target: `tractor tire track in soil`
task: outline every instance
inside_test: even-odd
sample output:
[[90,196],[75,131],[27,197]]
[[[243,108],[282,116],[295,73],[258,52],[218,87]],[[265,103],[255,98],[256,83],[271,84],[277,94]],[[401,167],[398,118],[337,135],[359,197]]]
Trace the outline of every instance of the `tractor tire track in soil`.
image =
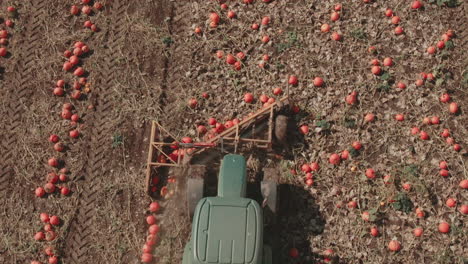
[[5,70],[3,78],[5,80],[3,87],[5,98],[3,103],[1,128],[2,134],[0,141],[0,154],[3,160],[0,166],[0,199],[6,198],[10,183],[14,178],[14,172],[13,167],[17,153],[18,132],[24,128],[23,123],[23,112],[27,110],[29,103],[32,98],[35,89],[34,82],[35,60],[31,59],[37,56],[38,49],[34,48],[36,44],[41,42],[44,35],[42,34],[45,20],[48,16],[45,13],[47,6],[46,1],[24,1],[23,6],[28,6],[31,13],[22,13],[20,8],[20,20],[25,23],[22,33],[14,33],[14,42],[10,44],[12,52],[12,57],[8,59],[12,61],[12,67]]
[[[90,98],[95,108],[94,116],[90,116],[86,124],[90,129],[84,132],[89,144],[83,155],[86,159],[84,170],[80,172],[75,180],[81,190],[76,213],[70,224],[65,240],[64,252],[66,263],[88,263],[95,262],[103,263],[93,257],[92,249],[97,245],[92,245],[93,241],[92,228],[98,220],[95,216],[95,204],[98,198],[100,184],[95,184],[97,180],[106,181],[103,177],[108,177],[106,166],[113,157],[111,148],[112,140],[110,136],[119,125],[112,122],[110,114],[114,106],[112,98],[112,93],[117,73],[115,58],[113,54],[113,48],[121,46],[125,36],[122,32],[121,27],[124,23],[126,7],[123,3],[126,1],[116,1],[107,6],[107,15],[109,19],[107,25],[100,25],[106,29],[99,33],[104,41],[97,44],[97,41],[90,40],[90,47],[95,50],[94,56],[97,61],[96,69],[91,74],[95,76],[95,81]],[[97,45],[104,48],[96,48]]]

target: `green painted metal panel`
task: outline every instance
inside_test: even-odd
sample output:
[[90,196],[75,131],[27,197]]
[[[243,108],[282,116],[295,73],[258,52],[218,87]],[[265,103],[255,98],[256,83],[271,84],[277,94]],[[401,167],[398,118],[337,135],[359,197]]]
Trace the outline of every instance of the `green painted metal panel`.
[[229,154],[224,156],[221,165],[218,182],[218,197],[246,197],[246,162],[244,157],[240,155]]
[[261,207],[253,200],[245,198],[233,198],[209,197],[202,200],[196,210],[194,218],[194,225],[192,229],[193,240],[192,250],[197,254],[193,254],[194,259],[193,264],[260,264],[262,259],[263,251],[263,221]]

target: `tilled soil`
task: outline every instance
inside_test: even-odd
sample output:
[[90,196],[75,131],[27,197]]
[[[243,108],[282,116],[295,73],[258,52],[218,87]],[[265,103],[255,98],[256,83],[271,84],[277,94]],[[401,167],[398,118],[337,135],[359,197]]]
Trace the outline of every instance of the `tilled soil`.
[[[446,197],[456,197],[460,204],[467,202],[467,195],[457,187],[460,180],[467,178],[467,106],[466,15],[466,2],[455,8],[443,8],[427,4],[425,11],[410,11],[402,1],[377,1],[369,5],[356,1],[344,1],[341,21],[331,23],[329,16],[335,1],[273,1],[269,5],[258,1],[252,5],[228,2],[229,8],[238,12],[238,19],[228,20],[215,1],[103,1],[104,10],[91,16],[91,20],[99,26],[100,32],[94,33],[82,28],[84,16],[69,16],[69,8],[75,1],[27,1],[0,1],[0,6],[15,5],[18,11],[8,44],[9,56],[0,59],[0,202],[0,263],[27,263],[34,259],[47,260],[42,252],[44,245],[33,240],[34,234],[42,228],[38,213],[45,212],[60,216],[63,221],[54,244],[62,263],[138,263],[147,233],[145,219],[150,198],[144,192],[144,176],[151,120],[158,120],[175,135],[196,137],[195,125],[206,124],[207,117],[215,117],[221,122],[237,117],[241,118],[262,106],[243,103],[243,93],[252,92],[256,98],[262,93],[270,95],[273,87],[287,88],[287,76],[296,74],[300,84],[289,89],[302,113],[295,117],[297,125],[308,124],[312,131],[293,147],[294,160],[276,160],[255,154],[261,166],[277,168],[281,172],[282,211],[278,216],[280,244],[277,250],[279,263],[321,263],[324,249],[334,249],[333,263],[463,263],[467,258],[466,216],[444,205]],[[87,72],[91,91],[81,101],[71,101],[82,120],[79,127],[83,135],[77,140],[68,139],[69,123],[60,118],[61,105],[71,99],[54,97],[51,92],[57,79],[72,80],[62,72],[63,51],[79,40],[85,42],[92,50],[81,62]],[[157,217],[162,229],[155,252],[156,263],[179,263],[190,231],[190,222],[178,198],[160,202],[163,209]],[[53,196],[40,199],[33,196],[35,188],[43,185],[48,172],[47,159],[54,155],[63,160],[70,171],[68,185],[73,192],[69,197]],[[396,65],[387,71],[398,81],[403,79],[409,87],[404,91],[382,90],[381,81],[370,74],[369,61],[374,58],[392,57]],[[401,191],[400,181],[411,181],[415,189],[407,194],[417,207],[426,208],[426,219],[416,219],[413,212],[406,214],[381,204]],[[448,28],[456,31],[455,46],[445,57],[424,55],[426,47],[434,44]],[[452,75],[440,87],[432,83],[418,89],[413,83],[422,71],[429,72],[438,66]],[[329,154],[346,149],[356,139],[365,146],[352,160],[339,166],[330,166],[327,161]],[[409,136],[409,128],[421,124],[422,117],[439,114],[442,126],[424,127],[432,136],[428,143]],[[306,187],[301,176],[292,176],[289,171],[311,161],[318,161],[322,168],[314,175],[314,187]],[[213,54],[222,49],[225,54],[243,51],[247,56],[241,71],[236,71]],[[387,187],[381,181],[369,182],[361,177],[367,167],[397,176],[398,182]],[[390,6],[402,19],[406,34],[399,37],[392,35],[393,27],[382,12]],[[445,105],[437,102],[438,95],[448,91],[461,107],[460,115],[449,115]],[[457,154],[438,137],[442,127],[448,128],[463,150]],[[344,42],[333,42],[328,35],[320,32],[320,25],[325,22],[344,35]],[[53,132],[63,138],[68,150],[58,155],[47,140]],[[443,159],[449,162],[451,175],[447,180],[438,176],[438,161]],[[373,223],[362,222],[361,212],[379,208],[379,218]],[[271,25],[252,32],[249,25],[267,15],[272,18]],[[441,236],[435,227],[442,220],[450,222],[454,230],[450,235]],[[389,253],[386,247],[391,238],[396,238],[404,245],[400,253]],[[353,91],[359,91],[359,103],[353,107],[344,105],[344,97]],[[215,10],[222,18],[218,29],[210,29],[208,17]],[[366,112],[376,113],[377,122],[365,124],[361,119]],[[323,76],[326,88],[313,87],[310,81],[316,76]],[[422,239],[413,238],[411,230],[420,225],[426,230]],[[408,117],[403,125],[394,124],[393,115],[402,112]],[[264,53],[272,57],[264,69],[257,66]],[[258,179],[262,173],[258,167],[248,169],[252,180]],[[368,230],[372,226],[378,226],[382,235],[371,238]],[[189,98],[198,98],[199,105],[194,110],[187,107]],[[288,252],[294,246],[301,252],[297,259],[289,258]],[[345,207],[348,200],[357,200],[359,205],[354,211]],[[379,51],[378,55],[370,55],[366,49],[373,44]],[[261,44],[260,39],[267,33],[272,40],[269,44]],[[193,34],[195,26],[201,26],[203,35]],[[202,99],[201,92],[209,93],[210,99]],[[324,120],[330,125],[329,131],[324,131]]]

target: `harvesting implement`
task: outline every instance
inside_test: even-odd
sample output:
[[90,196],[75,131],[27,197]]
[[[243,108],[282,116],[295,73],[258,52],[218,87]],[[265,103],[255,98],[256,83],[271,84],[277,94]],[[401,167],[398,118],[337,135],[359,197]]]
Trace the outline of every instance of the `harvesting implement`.
[[[285,126],[278,127],[278,122],[275,122],[275,113],[279,112],[284,106],[289,106],[289,100],[287,95],[276,102],[268,106],[261,108],[248,116],[238,123],[204,142],[194,143],[183,143],[157,122],[153,120],[151,131],[146,174],[146,187],[148,194],[151,194],[158,182],[157,177],[158,169],[166,167],[183,167],[189,164],[191,158],[200,154],[208,148],[219,147],[229,149],[236,153],[243,147],[250,148],[271,149],[273,137],[281,129],[286,130]],[[182,155],[172,155],[168,153],[177,147]],[[262,133],[266,129],[266,133]]]

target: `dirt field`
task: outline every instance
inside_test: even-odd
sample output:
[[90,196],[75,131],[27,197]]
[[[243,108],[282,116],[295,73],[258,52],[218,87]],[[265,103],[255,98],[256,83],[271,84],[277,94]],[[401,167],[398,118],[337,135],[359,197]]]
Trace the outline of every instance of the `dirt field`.
[[[260,94],[272,95],[272,88],[279,87],[288,91],[301,112],[294,116],[297,126],[308,125],[310,132],[300,138],[298,130],[290,131],[301,139],[292,144],[292,159],[270,158],[260,152],[243,153],[250,161],[249,173],[254,182],[262,176],[262,167],[275,168],[281,174],[282,210],[278,215],[280,247],[277,251],[279,263],[466,263],[468,259],[467,215],[460,212],[461,206],[468,204],[468,193],[457,185],[468,177],[468,117],[465,110],[468,104],[467,3],[451,8],[426,2],[423,10],[410,10],[411,1],[379,0],[366,4],[361,1],[341,1],[340,21],[329,20],[335,1],[256,1],[248,6],[238,1],[227,1],[228,9],[236,12],[237,18],[229,20],[217,1],[145,1],[103,0],[103,11],[94,10],[89,19],[99,27],[98,33],[82,27],[87,16],[70,14],[70,7],[81,1],[59,0],[0,1],[0,29],[8,29],[8,55],[0,58],[0,229],[0,263],[29,263],[34,260],[48,263],[42,248],[52,244],[61,263],[139,263],[147,232],[145,219],[151,198],[146,195],[144,181],[151,120],[157,120],[175,135],[197,138],[196,125],[206,125],[211,116],[222,122],[243,117],[261,107]],[[162,211],[156,215],[161,229],[154,252],[155,264],[179,263],[190,232],[190,222],[179,199],[160,200]],[[76,41],[83,41],[90,49],[78,65],[85,69],[89,89],[80,100],[74,100],[68,94],[76,77],[62,70],[64,50],[71,49]],[[55,194],[42,198],[35,197],[35,189],[46,184],[47,173],[59,171],[46,164],[53,155],[69,170],[67,182],[56,185],[71,188],[69,196]],[[59,216],[62,222],[55,230],[58,236],[51,242],[36,242],[33,235],[44,227],[38,216],[43,212]],[[443,50],[432,56],[425,51],[451,28],[456,34]],[[392,57],[394,64],[379,76],[372,75],[370,61],[377,57],[381,64],[386,57]],[[76,126],[61,117],[62,105],[70,101],[81,118]],[[317,161],[321,168],[313,173],[314,185],[307,187],[301,165]],[[395,27],[383,13],[390,7],[400,18],[405,34],[397,36],[393,33]],[[226,55],[242,52],[246,55],[238,71],[226,62]],[[335,166],[328,162],[330,155],[349,149],[352,157]],[[438,98],[447,92],[460,109],[454,116]],[[66,147],[65,152],[56,152],[48,139],[51,134],[57,134]],[[12,29],[4,26],[10,4],[18,10]],[[52,93],[58,79],[66,81],[66,96],[58,97]],[[445,127],[462,150],[456,151],[440,134]],[[429,140],[422,140],[409,132],[415,125],[429,134]],[[416,87],[421,72],[434,73],[435,79]],[[209,12],[217,12],[222,18],[216,28],[210,28]],[[444,159],[449,165],[449,177],[439,177],[439,163]],[[393,238],[402,243],[400,252],[390,252],[386,247]],[[440,116],[440,125],[423,125],[423,117]],[[442,220],[451,225],[450,234],[441,234],[436,228]],[[269,25],[253,31],[252,23],[260,23],[264,15],[271,18]],[[347,105],[344,98],[355,90],[358,94],[356,105]],[[368,167],[377,171],[377,178],[370,180],[364,176]],[[311,82],[317,75],[324,79],[324,87],[315,87]],[[244,95],[252,92],[256,100],[253,104],[244,103]],[[69,138],[68,132],[76,128],[82,133],[78,139]],[[289,75],[297,75],[299,82],[297,86],[288,85]],[[342,33],[342,42],[329,39],[333,31]],[[446,200],[451,197],[457,200],[456,208],[446,207]],[[365,113],[375,113],[375,122],[364,122]],[[350,147],[354,141],[361,141],[363,148],[357,152]],[[189,108],[186,103],[192,98],[199,100],[196,109]],[[417,227],[425,229],[422,237],[415,237],[412,230]],[[330,33],[319,32],[323,22],[331,25]],[[270,57],[263,68],[258,66],[265,53]],[[298,248],[299,257],[289,257],[290,248]],[[370,227],[377,227],[380,234],[376,238],[370,234]],[[402,204],[406,197],[414,205],[407,210]],[[424,209],[425,217],[417,218],[415,208]],[[362,212],[370,212],[370,222],[361,218]],[[395,89],[397,82],[405,82],[405,90]],[[394,120],[394,114],[404,114],[405,121]],[[377,54],[368,53],[369,46],[376,46]],[[357,201],[357,208],[348,208],[349,201]],[[334,253],[327,258],[323,252],[331,248]],[[389,184],[384,183],[384,175],[392,175]],[[411,191],[404,190],[403,183],[411,183]],[[215,57],[218,50],[225,52],[222,59]],[[261,42],[264,35],[271,37],[268,43]],[[210,94],[208,99],[201,97],[204,92]],[[203,33],[193,33],[198,26]]]

